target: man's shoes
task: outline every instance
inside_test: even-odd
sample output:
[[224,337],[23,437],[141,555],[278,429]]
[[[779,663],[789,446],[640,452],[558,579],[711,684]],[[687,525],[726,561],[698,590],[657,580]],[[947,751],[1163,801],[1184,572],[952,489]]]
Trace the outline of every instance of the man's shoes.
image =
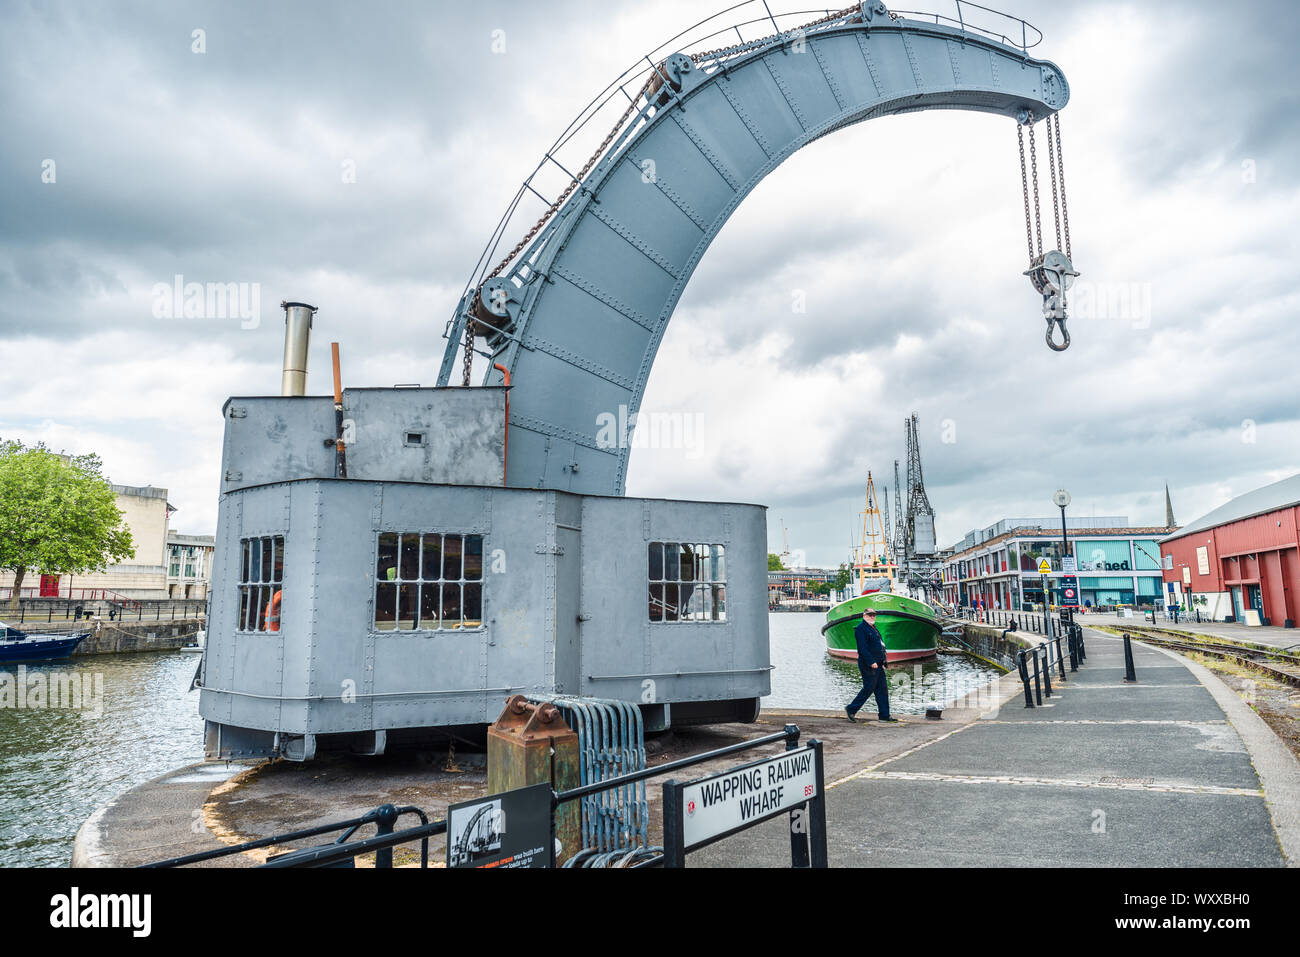
[[846,716],[851,723],[856,723],[857,720],[853,712],[849,711],[847,707],[845,708]]
[[899,719],[892,717],[882,717],[878,719],[883,723],[899,723]]

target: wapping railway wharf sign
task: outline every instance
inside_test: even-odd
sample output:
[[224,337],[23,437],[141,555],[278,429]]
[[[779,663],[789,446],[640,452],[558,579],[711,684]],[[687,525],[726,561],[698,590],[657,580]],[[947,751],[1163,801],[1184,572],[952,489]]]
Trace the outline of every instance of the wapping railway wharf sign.
[[771,759],[732,769],[724,773],[685,784],[681,789],[684,846],[690,848],[776,816],[804,804],[818,795],[815,754],[813,747],[804,747]]

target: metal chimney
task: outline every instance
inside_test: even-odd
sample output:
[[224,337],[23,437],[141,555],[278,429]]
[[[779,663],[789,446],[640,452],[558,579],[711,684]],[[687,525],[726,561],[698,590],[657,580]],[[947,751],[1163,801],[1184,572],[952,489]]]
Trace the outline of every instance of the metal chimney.
[[304,396],[306,391],[308,349],[315,307],[308,304],[296,302],[282,302],[281,306],[285,311],[285,339],[282,378],[282,396]]

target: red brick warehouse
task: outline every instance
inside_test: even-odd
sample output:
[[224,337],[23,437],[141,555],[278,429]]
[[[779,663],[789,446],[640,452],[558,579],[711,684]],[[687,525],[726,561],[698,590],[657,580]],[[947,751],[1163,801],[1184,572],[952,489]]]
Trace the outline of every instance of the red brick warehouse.
[[1300,474],[1244,494],[1161,540],[1164,585],[1168,599],[1187,606],[1189,596],[1201,612],[1218,620],[1243,621],[1251,609],[1260,615],[1260,624],[1293,627],[1300,618],[1300,554],[1297,532],[1300,521]]

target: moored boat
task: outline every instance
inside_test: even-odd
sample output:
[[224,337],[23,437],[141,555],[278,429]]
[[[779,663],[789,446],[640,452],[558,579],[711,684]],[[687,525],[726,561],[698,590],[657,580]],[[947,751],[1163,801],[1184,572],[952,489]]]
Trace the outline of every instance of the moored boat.
[[[882,522],[872,475],[868,473],[861,545],[856,549],[854,568],[857,574],[857,596],[833,606],[827,613],[827,620],[822,629],[829,653],[833,656],[857,660],[857,650],[854,631],[863,613],[869,606],[877,611],[876,626],[881,635],[890,662],[930,657],[936,654],[942,625],[935,611],[927,604],[893,592],[896,581],[897,567],[889,542],[887,518]],[[886,489],[886,515],[888,506]]]
[[870,607],[876,610],[876,628],[881,634],[889,662],[926,658],[936,654],[942,625],[934,611],[925,603],[897,594],[877,592],[850,599],[831,608],[822,632],[826,640],[828,652],[833,656],[857,660],[857,649],[854,631],[864,611]]
[[89,637],[89,632],[68,635],[58,634],[29,634],[0,621],[0,663],[15,662],[33,662],[66,659],[85,638]]

